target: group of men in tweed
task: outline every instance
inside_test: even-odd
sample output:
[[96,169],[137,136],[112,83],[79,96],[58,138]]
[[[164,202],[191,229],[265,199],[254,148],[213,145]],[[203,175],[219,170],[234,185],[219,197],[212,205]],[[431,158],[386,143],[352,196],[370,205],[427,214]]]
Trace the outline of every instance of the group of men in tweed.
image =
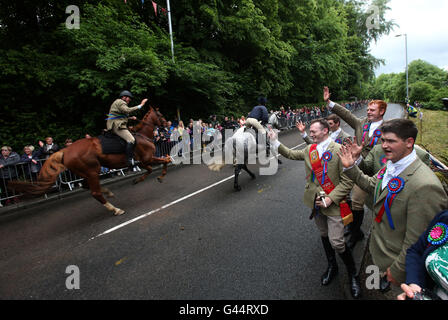
[[[281,144],[275,132],[271,131],[269,135],[273,148],[286,158],[304,161],[306,174],[306,185],[303,199],[305,204],[312,209],[312,216],[319,231],[328,264],[327,268],[321,278],[322,285],[328,285],[338,272],[336,257],[336,251],[344,263],[348,272],[351,292],[354,298],[361,297],[361,286],[351,251],[356,243],[364,238],[361,227],[364,217],[364,203],[372,210],[374,218],[369,249],[373,262],[384,274],[384,279],[393,284],[398,285],[405,282],[406,276],[405,262],[407,249],[419,238],[435,215],[448,208],[448,198],[440,181],[428,166],[429,158],[428,153],[414,145],[418,131],[414,123],[410,120],[400,119],[384,121],[383,117],[387,108],[387,103],[380,100],[374,100],[369,103],[367,109],[367,117],[360,119],[345,108],[330,100],[329,88],[324,87],[324,99],[333,114],[325,120],[319,119],[311,122],[309,137],[305,131],[305,126],[299,122],[296,126],[307,144],[303,150],[292,150]],[[355,130],[354,141],[339,126],[340,118]],[[351,225],[349,241],[345,241],[343,228]],[[351,204],[349,209],[347,203],[351,199]]]

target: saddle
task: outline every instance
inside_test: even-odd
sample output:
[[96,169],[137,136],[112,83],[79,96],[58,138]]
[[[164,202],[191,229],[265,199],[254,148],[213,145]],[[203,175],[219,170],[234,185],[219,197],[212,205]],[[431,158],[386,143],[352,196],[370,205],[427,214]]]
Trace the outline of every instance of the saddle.
[[102,149],[103,154],[116,154],[125,153],[126,151],[126,146],[127,144],[125,140],[111,132],[105,130],[98,138],[100,141]]

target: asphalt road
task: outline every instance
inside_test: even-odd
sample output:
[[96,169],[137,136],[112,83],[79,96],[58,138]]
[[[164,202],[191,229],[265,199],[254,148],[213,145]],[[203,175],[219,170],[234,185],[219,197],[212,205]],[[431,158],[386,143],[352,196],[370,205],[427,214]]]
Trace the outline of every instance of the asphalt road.
[[[204,164],[170,168],[164,182],[160,185],[155,178],[157,173],[153,174],[143,183],[133,186],[128,179],[109,186],[117,196],[110,201],[127,212],[123,216],[113,217],[85,191],[65,199],[49,202],[0,217],[0,299],[83,299],[228,300],[277,300],[344,299],[340,281],[335,281],[327,287],[320,286],[320,276],[327,266],[318,232],[313,221],[308,219],[310,211],[302,202],[305,175],[302,162],[284,159],[276,174],[271,176],[259,176],[257,165],[250,165],[258,177],[254,181],[243,171],[240,176],[241,192],[233,192],[233,166],[227,166],[218,173],[210,171]],[[301,148],[305,146],[296,129],[281,135],[280,141],[288,146]],[[67,267],[75,265],[79,271],[79,289],[69,290],[66,285],[67,278],[72,279],[73,271],[66,273]],[[401,106],[390,104],[385,119],[401,117]],[[343,127],[349,134],[354,132],[343,123]],[[365,110],[359,110],[357,116],[365,116]],[[345,272],[341,262],[340,272]]]

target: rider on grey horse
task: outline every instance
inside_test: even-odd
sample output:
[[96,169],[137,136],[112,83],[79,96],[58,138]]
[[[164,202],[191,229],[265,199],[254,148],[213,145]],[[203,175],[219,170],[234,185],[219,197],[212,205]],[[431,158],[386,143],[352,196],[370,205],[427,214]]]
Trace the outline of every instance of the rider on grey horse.
[[258,136],[259,134],[262,138],[262,141],[266,141],[266,154],[269,155],[269,141],[267,138],[267,133],[264,127],[269,121],[269,115],[266,107],[267,99],[264,97],[258,97],[258,105],[253,108],[246,120],[246,127],[250,127],[255,128],[258,133],[256,136],[257,145],[259,141]]

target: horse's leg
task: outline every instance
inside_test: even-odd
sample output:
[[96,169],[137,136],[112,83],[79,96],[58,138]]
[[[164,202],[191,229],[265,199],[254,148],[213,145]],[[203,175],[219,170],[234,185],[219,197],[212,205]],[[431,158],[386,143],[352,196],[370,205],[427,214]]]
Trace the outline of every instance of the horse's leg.
[[157,180],[161,183],[163,182],[163,178],[166,176],[167,172],[167,163],[164,163],[162,169],[162,173],[158,178],[157,176]]
[[88,184],[91,191],[91,195],[97,200],[105,206],[107,210],[111,211],[115,215],[120,215],[124,213],[125,212],[121,209],[115,207],[109,202],[105,200],[102,193],[102,189],[99,182],[99,175],[95,173],[95,174],[91,175],[86,179]]
[[242,167],[242,169],[243,169],[250,175],[252,179],[255,179],[256,178],[255,174],[252,173],[248,168],[246,164],[245,163]]
[[235,168],[234,179],[234,189],[237,191],[241,191],[241,187],[238,183],[238,177],[240,173],[243,166],[242,164],[237,164]]
[[161,183],[163,182],[163,178],[166,176],[167,172],[167,167],[168,163],[172,162],[172,160],[171,156],[167,155],[166,157],[162,158],[158,157],[154,157],[151,159],[151,163],[161,163],[163,166],[161,175],[157,177],[157,180]]
[[136,184],[145,180],[147,176],[151,174],[152,172],[152,167],[150,165],[146,165],[140,164],[140,167],[147,170],[142,176],[138,177],[133,180],[133,184]]
[[114,195],[108,188],[101,186],[101,192],[107,196],[109,198],[114,197]]
[[[162,173],[158,178],[157,176],[157,180],[161,183],[163,182],[163,179],[167,173],[167,164],[172,161],[171,160],[170,158],[166,159],[167,158],[152,158],[151,160],[151,164],[156,163],[162,163],[163,165],[162,169]],[[140,165],[140,167],[147,170],[143,175],[133,180],[133,183],[136,184],[143,181],[147,178],[147,176],[151,174],[153,170],[151,166],[149,165]]]

